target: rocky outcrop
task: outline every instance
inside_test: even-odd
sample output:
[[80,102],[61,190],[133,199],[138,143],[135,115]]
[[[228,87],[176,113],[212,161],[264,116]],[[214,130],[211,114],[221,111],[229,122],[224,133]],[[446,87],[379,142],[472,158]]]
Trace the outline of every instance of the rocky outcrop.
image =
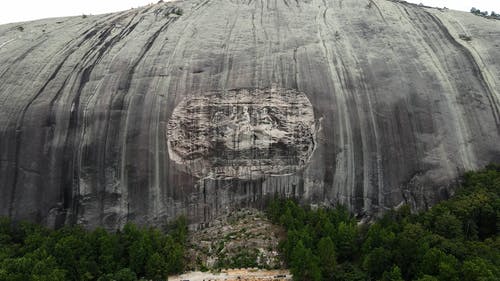
[[403,3],[380,0],[307,0],[287,1],[192,0],[158,4],[114,14],[44,20],[0,26],[0,215],[33,220],[52,226],[73,223],[117,229],[127,221],[154,224],[185,213],[194,222],[205,222],[217,215],[244,206],[260,207],[267,195],[297,196],[305,203],[330,204],[342,203],[358,214],[372,215],[405,202],[416,208],[424,208],[451,193],[449,183],[465,170],[478,168],[491,161],[500,161],[500,22],[460,12],[423,8]]
[[281,226],[275,225],[269,220],[263,212],[252,209],[242,209],[220,216],[212,220],[209,226],[201,230],[189,232],[187,243],[187,264],[186,268],[189,270],[196,270],[207,269],[216,271],[225,268],[257,267],[260,268],[283,268],[285,264],[280,260],[279,249],[279,244],[285,237],[286,232]]

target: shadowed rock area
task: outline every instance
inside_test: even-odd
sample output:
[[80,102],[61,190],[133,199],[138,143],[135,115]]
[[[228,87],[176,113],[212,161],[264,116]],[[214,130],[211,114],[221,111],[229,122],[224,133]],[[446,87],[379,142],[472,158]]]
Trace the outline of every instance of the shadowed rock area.
[[41,20],[0,26],[0,216],[36,221],[54,227],[70,223],[78,223],[90,228],[98,226],[116,230],[130,220],[142,224],[156,224],[185,213],[193,223],[209,222],[212,218],[240,207],[262,207],[267,196],[298,196],[304,203],[329,204],[343,203],[358,215],[374,215],[405,202],[416,209],[428,207],[453,192],[450,183],[465,170],[480,168],[488,162],[500,160],[500,21],[454,11],[423,8],[408,4],[383,0],[296,0],[259,1],[255,0],[192,0],[157,4],[113,14]]

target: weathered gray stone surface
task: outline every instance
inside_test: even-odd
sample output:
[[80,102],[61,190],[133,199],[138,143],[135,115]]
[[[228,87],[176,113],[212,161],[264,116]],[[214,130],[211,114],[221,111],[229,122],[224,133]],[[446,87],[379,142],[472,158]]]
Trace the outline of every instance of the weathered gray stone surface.
[[[35,220],[51,226],[77,222],[89,227],[101,225],[114,230],[130,220],[142,223],[156,223],[185,213],[195,222],[208,221],[218,214],[243,206],[261,206],[264,196],[276,194],[298,196],[306,203],[345,203],[357,214],[375,214],[404,202],[422,209],[450,193],[449,182],[465,170],[478,168],[491,161],[500,161],[500,21],[490,20],[467,13],[429,9],[383,0],[279,0],[275,1],[194,0],[159,4],[109,15],[52,19],[0,26],[0,216]],[[291,110],[295,104],[303,103],[299,111]],[[266,102],[266,94],[275,92]]]

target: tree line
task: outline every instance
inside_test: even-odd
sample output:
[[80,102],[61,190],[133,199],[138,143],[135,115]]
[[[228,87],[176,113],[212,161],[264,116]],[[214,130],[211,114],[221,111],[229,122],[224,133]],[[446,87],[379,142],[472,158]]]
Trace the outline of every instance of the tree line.
[[[354,280],[483,281],[500,280],[500,240],[497,235],[500,230],[500,165],[490,165],[482,171],[465,173],[462,185],[451,199],[441,202],[425,212],[413,214],[407,206],[387,212],[382,218],[370,224],[361,224],[343,207],[313,209],[300,206],[296,201],[289,199],[275,200],[269,203],[267,214],[274,223],[282,225],[286,230],[286,237],[280,244],[281,255],[294,276],[295,280]],[[183,218],[179,218],[162,229],[140,227],[129,223],[121,230],[111,233],[99,228],[89,232],[78,226],[67,226],[57,230],[52,230],[30,223],[14,223],[7,219],[0,219],[0,281],[37,281],[90,280],[105,281],[166,280],[168,275],[183,272],[185,265],[185,251],[187,236],[187,221]],[[252,263],[245,257],[244,263]]]
[[474,7],[472,7],[470,11],[472,13],[476,15],[491,18],[496,19],[500,19],[500,14],[498,14],[493,11],[492,10],[490,14],[489,15],[488,11],[481,11],[481,10]]
[[184,268],[184,251],[187,235],[187,226],[185,218],[179,218],[163,229],[149,228],[142,228],[130,223],[115,233],[110,233],[101,228],[89,232],[78,226],[67,226],[57,230],[52,230],[30,223],[23,222],[15,224],[4,217],[0,222],[0,281],[64,281],[68,280],[79,281],[90,280],[107,281],[166,280],[169,274],[182,272]]
[[302,207],[293,200],[276,200],[270,203],[267,213],[272,221],[286,228],[287,236],[280,246],[282,256],[290,268],[295,280],[373,280],[466,281],[489,281],[500,280],[500,241],[498,234],[500,227],[500,166],[490,165],[484,170],[465,174],[462,185],[451,199],[441,202],[427,211],[412,215],[408,206],[387,212],[382,218],[371,224],[358,224],[357,220],[343,207],[311,209]]

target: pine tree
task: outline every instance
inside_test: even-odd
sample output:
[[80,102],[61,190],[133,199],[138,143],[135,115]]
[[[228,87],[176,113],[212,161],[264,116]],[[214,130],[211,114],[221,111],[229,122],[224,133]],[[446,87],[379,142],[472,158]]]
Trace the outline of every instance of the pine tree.
[[292,253],[291,264],[292,269],[291,271],[295,280],[306,281],[317,281],[321,280],[321,273],[320,269],[318,265],[317,258],[312,254],[311,250],[305,247],[302,241],[299,240]]
[[318,243],[317,249],[320,267],[321,267],[321,271],[324,279],[331,279],[335,270],[336,265],[336,261],[335,246],[333,242],[330,237],[322,237]]
[[401,271],[399,267],[397,266],[393,266],[391,270],[389,271],[384,272],[381,281],[404,281],[404,279],[402,277]]

